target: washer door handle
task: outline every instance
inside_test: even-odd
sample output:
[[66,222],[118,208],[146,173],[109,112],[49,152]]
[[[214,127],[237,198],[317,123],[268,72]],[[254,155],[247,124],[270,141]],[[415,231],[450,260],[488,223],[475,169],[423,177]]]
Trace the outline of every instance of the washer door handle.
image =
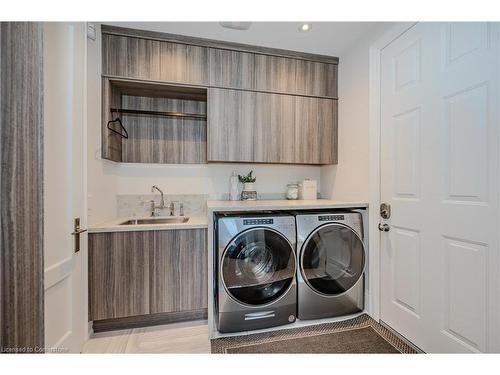
[[273,311],[265,311],[263,312],[250,313],[246,314],[244,319],[245,321],[250,320],[255,320],[259,319],[270,318],[275,317],[275,312]]

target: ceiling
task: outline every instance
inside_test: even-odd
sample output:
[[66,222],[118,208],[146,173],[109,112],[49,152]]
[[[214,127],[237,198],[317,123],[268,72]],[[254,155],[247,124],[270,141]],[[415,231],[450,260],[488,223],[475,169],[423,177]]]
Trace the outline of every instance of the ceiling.
[[305,32],[299,31],[300,22],[253,22],[248,30],[244,31],[224,28],[217,22],[106,22],[106,24],[111,25],[146,30],[170,33],[196,37],[241,43],[313,53],[334,56],[342,56],[345,50],[363,36],[377,31],[383,27],[387,27],[390,23],[376,22],[313,22],[311,31]]

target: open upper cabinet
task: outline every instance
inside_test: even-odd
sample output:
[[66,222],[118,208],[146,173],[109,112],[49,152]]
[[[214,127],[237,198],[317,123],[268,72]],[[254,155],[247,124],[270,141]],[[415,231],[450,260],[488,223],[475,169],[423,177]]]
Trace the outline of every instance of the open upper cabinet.
[[117,162],[140,163],[162,163],[169,164],[173,163],[192,164],[206,163],[207,105],[207,94],[206,89],[198,88],[180,87],[152,83],[138,82],[116,79],[103,78],[103,157]]

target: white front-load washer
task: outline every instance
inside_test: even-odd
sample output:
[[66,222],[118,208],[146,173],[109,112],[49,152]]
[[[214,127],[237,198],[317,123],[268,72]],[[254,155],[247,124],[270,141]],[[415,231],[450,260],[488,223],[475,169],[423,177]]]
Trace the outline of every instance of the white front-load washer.
[[222,333],[239,332],[267,328],[294,322],[296,318],[297,299],[296,288],[296,271],[297,265],[295,247],[296,240],[295,219],[291,214],[269,212],[265,213],[229,213],[217,214],[215,222],[216,236],[216,265],[214,263],[216,287],[215,291],[216,321],[218,331]]
[[364,273],[366,261],[366,256],[364,242],[362,215],[358,212],[333,212],[301,213],[296,214],[297,234],[298,264],[297,280],[298,288],[298,319],[302,320],[326,318],[353,314],[362,311],[364,307]]

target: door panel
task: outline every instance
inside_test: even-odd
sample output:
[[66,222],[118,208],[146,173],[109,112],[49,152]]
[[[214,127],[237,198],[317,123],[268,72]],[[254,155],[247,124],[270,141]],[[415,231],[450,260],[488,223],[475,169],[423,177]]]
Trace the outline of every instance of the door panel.
[[390,232],[381,232],[381,319],[426,352],[459,352],[494,351],[498,334],[496,311],[498,301],[496,280],[498,276],[498,111],[498,25],[482,23],[424,23],[414,26],[382,51],[381,64],[381,201],[391,204]]
[[83,154],[85,97],[86,23],[45,23],[44,28],[44,194],[44,226],[45,346],[49,348],[60,348],[75,352],[80,352],[87,334],[87,321],[84,265],[87,248],[86,234],[80,236],[80,252],[75,253],[75,237],[71,235],[75,218],[81,218],[81,228],[86,228],[84,164]]

